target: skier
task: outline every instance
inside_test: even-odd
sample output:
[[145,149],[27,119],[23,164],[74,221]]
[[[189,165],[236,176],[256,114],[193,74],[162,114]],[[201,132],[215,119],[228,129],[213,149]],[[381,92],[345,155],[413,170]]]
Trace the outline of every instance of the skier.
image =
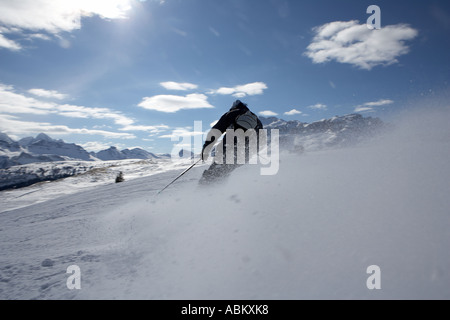
[[[203,161],[206,161],[217,138],[217,133],[223,134],[230,129],[235,130],[242,129],[244,133],[253,129],[257,140],[259,130],[263,129],[263,125],[258,117],[250,111],[247,105],[239,100],[236,100],[229,111],[223,115],[210,131],[204,144],[201,156]],[[245,159],[245,163],[248,163],[250,157],[253,155],[249,147],[249,136],[246,137],[244,147],[239,150],[236,136],[229,139],[234,141],[227,141],[227,133],[218,146],[216,145],[214,162],[203,174],[199,182],[202,185],[207,185],[215,182],[228,176],[233,170],[242,165],[237,162],[239,152],[244,153]],[[234,152],[233,162],[227,161],[227,149],[232,148]],[[218,148],[222,149],[222,154],[218,152]]]

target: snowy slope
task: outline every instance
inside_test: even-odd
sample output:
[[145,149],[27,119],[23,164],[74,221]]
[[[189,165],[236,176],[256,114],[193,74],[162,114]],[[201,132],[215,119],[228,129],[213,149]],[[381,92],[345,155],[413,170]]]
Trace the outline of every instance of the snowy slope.
[[53,162],[42,164],[32,164],[24,166],[17,166],[7,170],[0,170],[0,190],[9,181],[16,181],[18,184],[22,178],[26,183],[33,179],[48,179],[49,181],[40,182],[24,188],[12,189],[1,191],[0,204],[0,212],[11,210],[50,200],[65,195],[73,194],[81,191],[94,189],[98,187],[115,183],[115,179],[120,172],[122,172],[126,181],[130,181],[139,178],[153,175],[168,171],[171,171],[183,168],[190,163],[186,160],[180,159],[177,161],[173,161],[166,159],[160,159],[156,160],[121,160],[89,162],[75,161]]
[[[407,118],[399,123],[396,130],[366,146],[295,154],[282,154],[279,174],[272,176],[260,176],[257,165],[239,168],[223,185],[199,190],[196,182],[205,167],[196,168],[157,198],[156,193],[182,170],[169,171],[116,184],[107,184],[18,209],[0,212],[0,299],[45,299],[300,299],[450,299],[450,256],[447,251],[450,240],[450,164],[450,129],[447,124],[449,110]],[[377,264],[381,269],[381,290],[368,291],[366,268]],[[81,270],[81,290],[69,290],[66,286],[68,265],[78,265]]]

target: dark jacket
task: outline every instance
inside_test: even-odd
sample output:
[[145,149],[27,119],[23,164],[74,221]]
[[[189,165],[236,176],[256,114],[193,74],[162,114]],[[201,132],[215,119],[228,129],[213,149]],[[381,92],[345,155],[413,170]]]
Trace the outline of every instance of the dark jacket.
[[[213,129],[219,130],[222,134],[226,132],[227,129],[239,129],[239,127],[236,123],[236,119],[241,115],[245,114],[246,112],[250,111],[248,107],[244,104],[240,103],[237,107],[233,108],[222,116],[220,119],[212,128]],[[261,122],[258,117],[257,121],[257,125],[255,129],[258,134],[259,129],[260,130],[264,128]],[[211,144],[215,142],[208,138],[203,147],[203,150]],[[224,138],[224,148],[227,144],[226,139],[226,135]]]

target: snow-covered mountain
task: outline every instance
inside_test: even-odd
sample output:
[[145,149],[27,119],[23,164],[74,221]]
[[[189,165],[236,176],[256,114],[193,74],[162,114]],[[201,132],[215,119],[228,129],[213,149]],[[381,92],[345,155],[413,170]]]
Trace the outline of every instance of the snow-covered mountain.
[[111,160],[119,160],[126,159],[126,156],[115,147],[113,146],[108,149],[104,150],[103,150],[97,153],[95,153],[95,157],[99,158],[98,159],[106,161]]
[[135,148],[131,149],[126,149],[122,150],[122,154],[124,154],[125,155],[127,159],[147,159],[158,158],[161,156],[158,156],[152,153],[147,151],[140,148]]
[[269,130],[269,134],[271,129],[278,129],[280,134],[280,145],[290,150],[300,150],[307,151],[318,150],[330,147],[343,146],[348,146],[359,142],[380,132],[386,126],[380,118],[364,117],[359,114],[351,114],[343,116],[337,116],[330,119],[325,119],[311,123],[304,123],[296,120],[292,121],[286,121],[275,117],[261,118],[264,128]]
[[9,136],[4,133],[0,133],[0,168],[5,168],[11,166],[11,158],[20,155],[23,151],[21,147],[18,142],[13,141]]
[[30,141],[25,145],[21,146],[27,148],[30,153],[37,155],[56,155],[73,159],[86,160],[84,161],[94,160],[86,150],[80,146],[73,143],[67,143],[62,140],[55,140],[42,133],[35,138]]
[[18,141],[15,141],[5,134],[3,132],[0,137],[0,168],[8,168],[14,166],[33,163],[72,160],[81,160],[90,161],[95,160],[88,152],[78,145],[71,143],[66,143],[62,140],[56,140],[43,133],[40,134],[35,137],[30,137],[24,138]]
[[0,147],[5,148],[6,148],[13,144],[14,142],[7,134],[0,132]]
[[101,160],[106,161],[113,160],[136,159],[155,159],[160,157],[156,155],[140,148],[126,149],[121,151],[113,146],[108,149],[100,151],[96,153],[92,153],[90,154]]
[[0,133],[0,168],[4,169],[14,166],[33,163],[60,161],[92,161],[101,160],[105,161],[112,160],[135,159],[152,159],[159,158],[159,156],[139,148],[127,149],[121,151],[114,147],[98,152],[88,152],[82,147],[73,143],[67,143],[62,140],[56,140],[43,133],[40,134],[35,137],[29,137],[23,138],[18,141],[14,141],[6,133]]
[[319,133],[329,131],[338,132],[346,130],[360,131],[364,131],[382,126],[383,122],[378,118],[368,117],[364,117],[360,114],[350,114],[343,116],[336,116],[329,119],[325,119],[311,123],[304,123],[296,120],[292,121],[287,121],[273,117],[265,118],[261,116],[261,120],[265,128],[271,129],[274,128],[279,129],[281,134],[308,134]]

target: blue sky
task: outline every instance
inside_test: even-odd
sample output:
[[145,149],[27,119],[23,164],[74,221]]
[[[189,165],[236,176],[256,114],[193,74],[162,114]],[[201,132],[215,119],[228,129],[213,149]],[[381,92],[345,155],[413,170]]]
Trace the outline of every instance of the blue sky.
[[[287,0],[41,0],[0,0],[0,130],[16,138],[33,135],[44,132],[52,137],[79,144],[90,150],[98,151],[112,145],[122,148],[140,147],[155,153],[169,153],[174,144],[170,137],[195,135],[193,121],[203,121],[203,132],[227,110],[237,98],[247,103],[252,110],[261,115],[275,115],[281,119],[308,122],[355,112],[388,120],[399,111],[406,110],[421,98],[448,92],[450,69],[450,3],[446,0],[437,1]],[[373,3],[381,8],[381,30],[370,30],[365,23],[370,16],[366,11]]]

